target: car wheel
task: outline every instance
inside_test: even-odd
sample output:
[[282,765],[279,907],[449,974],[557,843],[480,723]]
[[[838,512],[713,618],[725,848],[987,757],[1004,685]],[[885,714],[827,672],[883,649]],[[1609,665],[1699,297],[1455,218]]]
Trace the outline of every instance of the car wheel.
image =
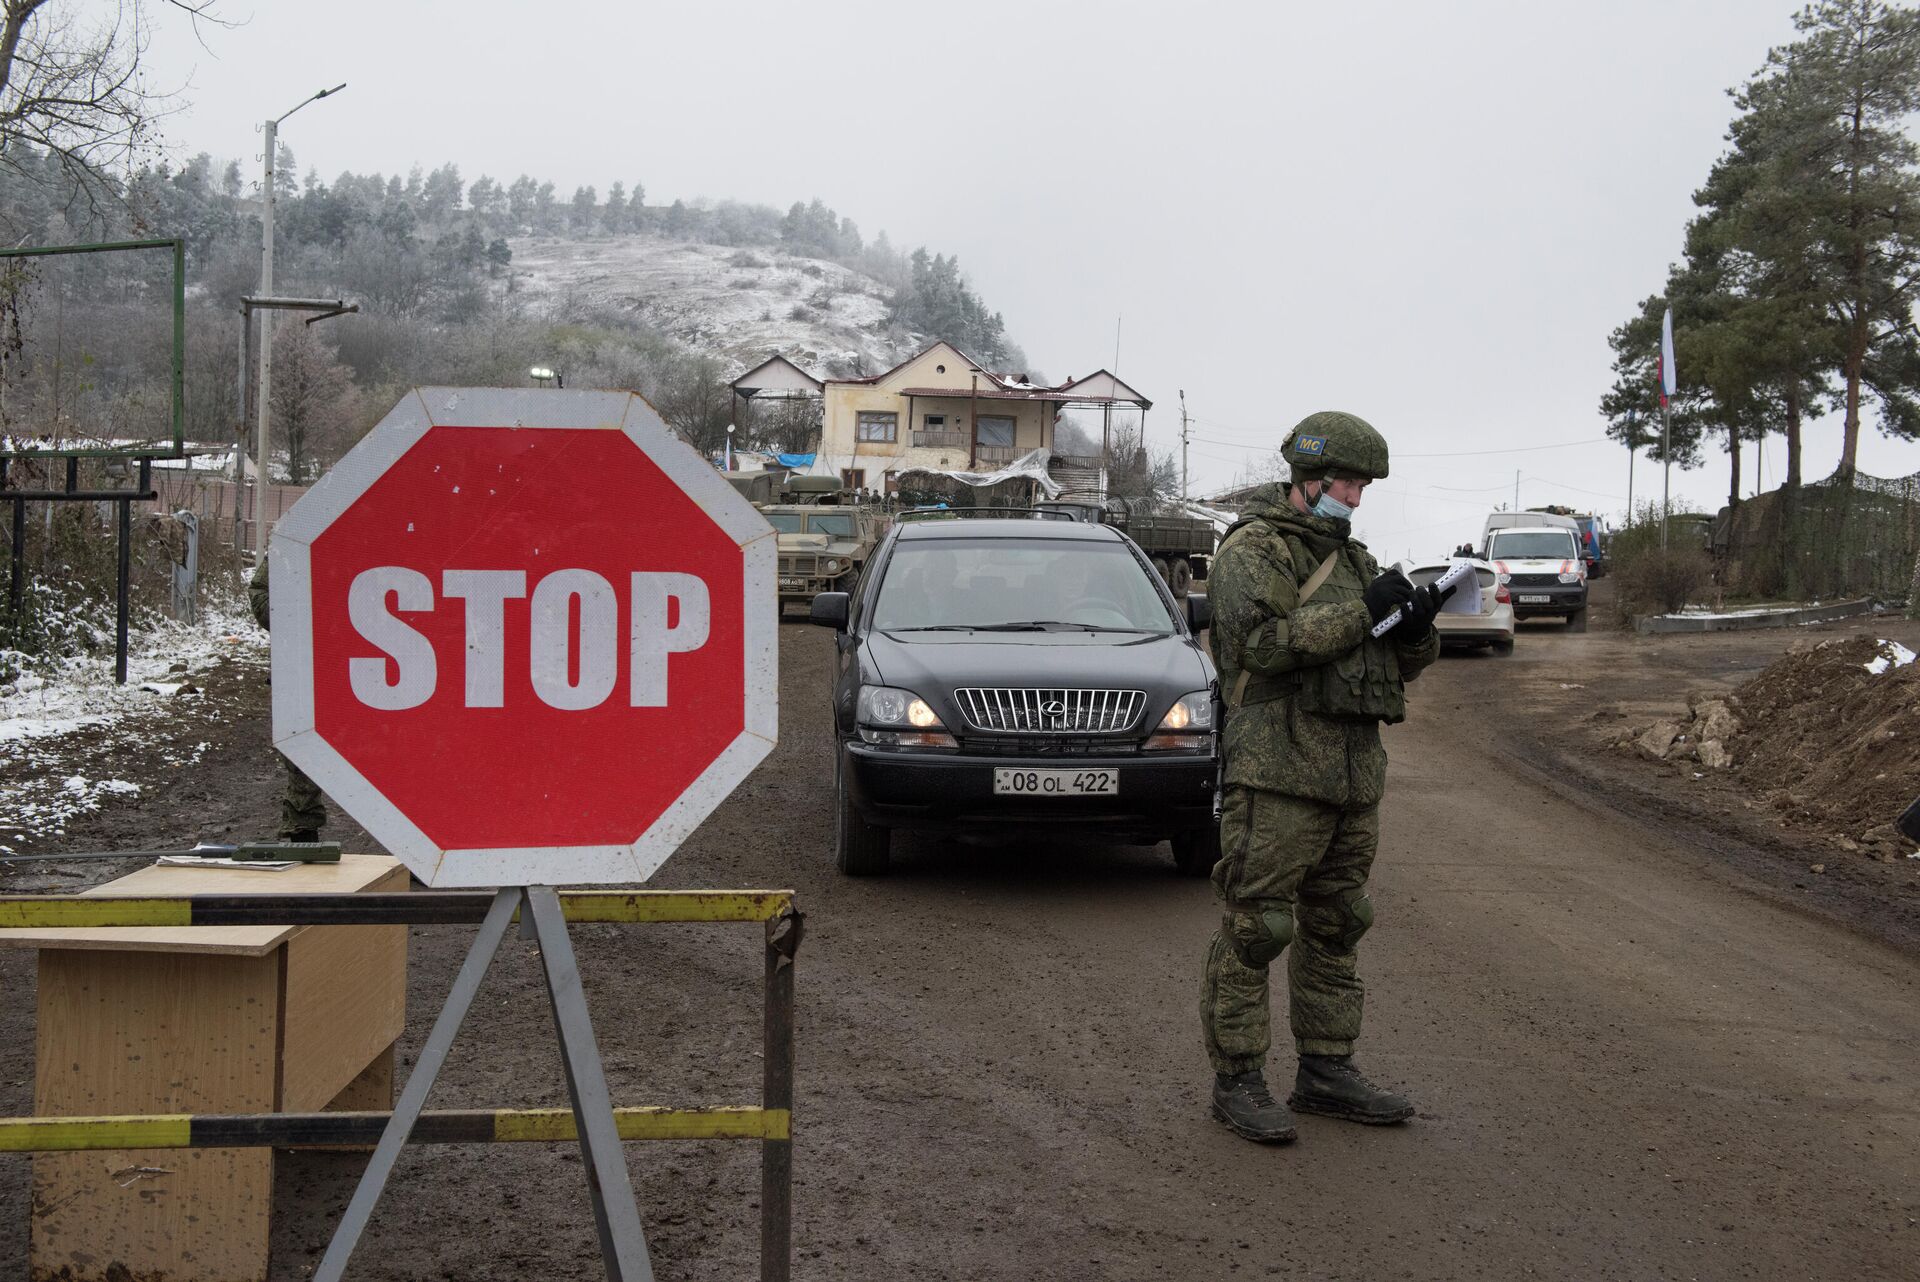
[[850,876],[884,876],[890,869],[890,830],[868,824],[860,817],[852,802],[850,791],[836,750],[836,775],[837,812],[835,862],[839,871]]
[[1182,599],[1188,596],[1193,577],[1191,567],[1186,559],[1181,558],[1173,561],[1170,566],[1169,585],[1174,596]]
[[1493,641],[1490,647],[1495,656],[1510,656],[1514,650],[1514,640],[1510,638]]
[[1171,584],[1171,572],[1167,561],[1163,558],[1152,558],[1151,564],[1153,571],[1165,582]]
[[1588,631],[1587,616],[1587,610],[1583,607],[1569,615],[1567,621],[1568,632],[1583,633]]
[[1177,834],[1170,840],[1175,864],[1180,875],[1191,877],[1209,876],[1220,856],[1218,824],[1210,824],[1206,827]]

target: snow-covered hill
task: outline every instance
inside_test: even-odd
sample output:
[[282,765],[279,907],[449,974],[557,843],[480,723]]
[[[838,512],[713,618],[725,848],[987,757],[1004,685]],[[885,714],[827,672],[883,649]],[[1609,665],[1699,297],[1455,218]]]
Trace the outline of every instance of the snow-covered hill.
[[697,350],[726,359],[738,371],[777,351],[817,374],[875,373],[893,366],[925,345],[919,335],[888,331],[887,315],[890,290],[881,282],[839,264],[761,248],[741,249],[639,235],[590,240],[527,238],[510,241],[517,288],[536,302],[544,297],[615,306]]

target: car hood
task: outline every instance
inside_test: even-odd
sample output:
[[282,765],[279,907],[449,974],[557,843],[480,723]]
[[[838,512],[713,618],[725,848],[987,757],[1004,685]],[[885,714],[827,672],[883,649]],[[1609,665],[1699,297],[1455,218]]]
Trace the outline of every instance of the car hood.
[[1508,558],[1498,558],[1498,564],[1509,574],[1554,574],[1575,572],[1577,561],[1567,558]]
[[1048,633],[882,632],[868,635],[864,646],[872,680],[909,690],[944,706],[954,689],[964,687],[1109,688],[1146,690],[1151,701],[1166,701],[1206,687],[1213,681],[1213,666],[1190,637],[1065,631]]

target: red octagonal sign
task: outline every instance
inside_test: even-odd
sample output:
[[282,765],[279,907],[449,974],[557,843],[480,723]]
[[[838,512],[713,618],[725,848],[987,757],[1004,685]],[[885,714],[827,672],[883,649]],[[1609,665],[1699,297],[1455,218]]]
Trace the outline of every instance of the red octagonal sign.
[[271,539],[274,743],[422,880],[436,887],[643,881],[774,746],[777,730],[775,538],[767,522],[635,395],[617,392],[425,388],[410,394],[281,520]]

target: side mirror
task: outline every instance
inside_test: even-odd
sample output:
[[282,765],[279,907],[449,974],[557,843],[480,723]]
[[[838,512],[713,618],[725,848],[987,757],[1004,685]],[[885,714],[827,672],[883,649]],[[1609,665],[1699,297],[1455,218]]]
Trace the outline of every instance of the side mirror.
[[842,592],[826,592],[815,595],[810,605],[809,622],[819,626],[832,627],[839,631],[844,631],[848,625],[850,601],[849,594]]
[[1213,616],[1209,597],[1204,594],[1196,594],[1190,593],[1185,599],[1186,616],[1191,630],[1195,633],[1201,632],[1210,626]]

